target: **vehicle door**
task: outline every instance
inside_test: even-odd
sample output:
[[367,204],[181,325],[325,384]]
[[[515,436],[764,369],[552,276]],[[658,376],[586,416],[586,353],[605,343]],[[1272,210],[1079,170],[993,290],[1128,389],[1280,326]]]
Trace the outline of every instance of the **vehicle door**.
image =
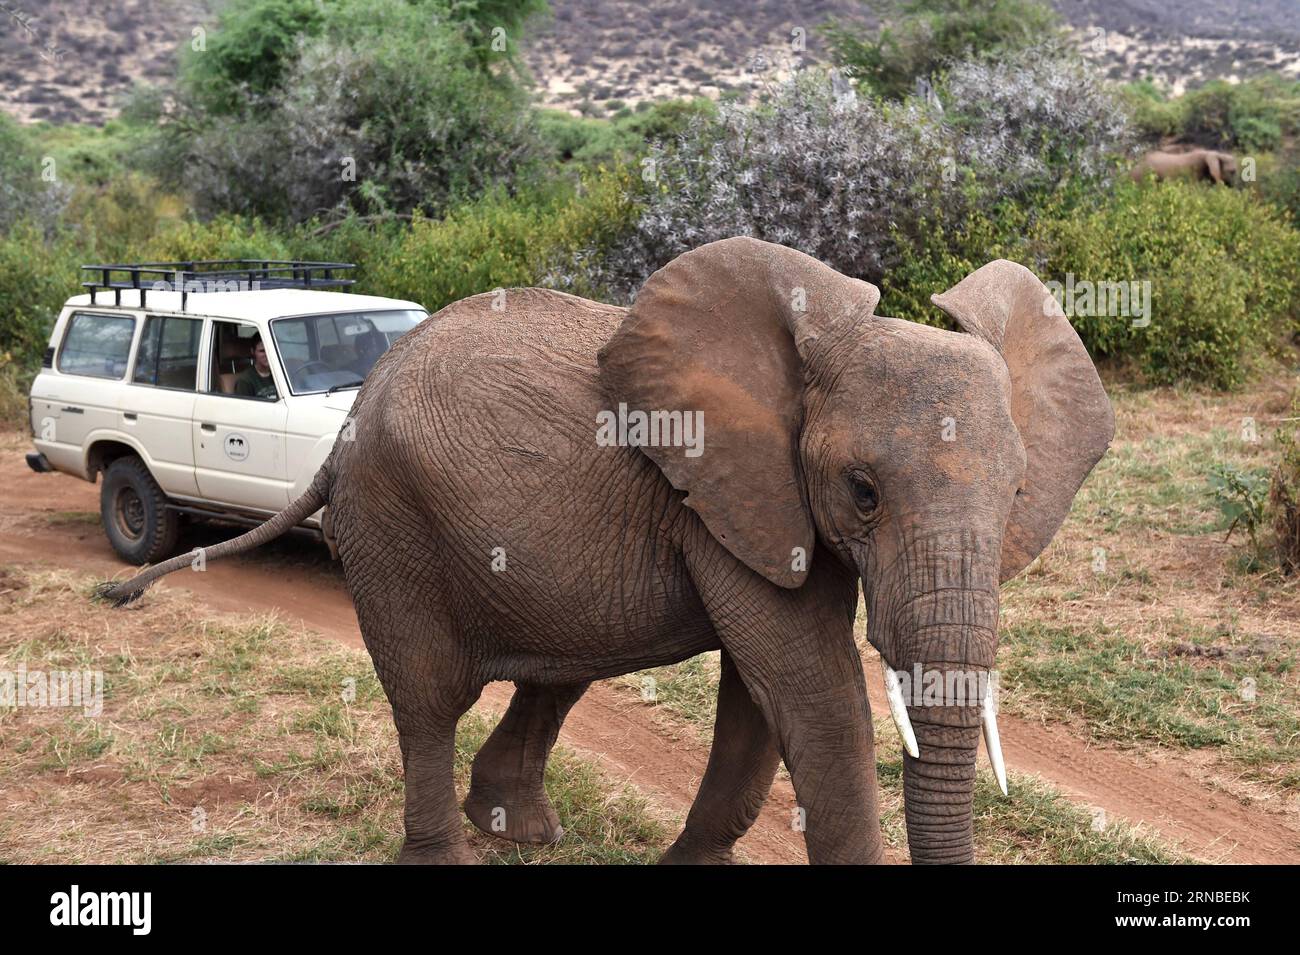
[[118,422],[118,402],[128,367],[137,320],[133,313],[112,313],[78,310],[69,316],[55,354],[53,375],[42,375],[40,394],[33,394],[32,413],[36,447],[58,468],[84,474],[86,444],[92,434],[116,430]]
[[203,337],[204,319],[172,315],[148,315],[145,319],[128,385],[122,389],[119,402],[121,431],[135,437],[148,454],[152,475],[167,494],[195,496],[199,491],[195,475],[193,419],[197,394],[200,348]]
[[275,397],[241,393],[241,378],[253,364],[251,357],[254,344],[260,337],[256,326],[249,323],[212,319],[206,341],[204,386],[196,398],[193,420],[193,441],[197,482],[200,498],[240,508],[276,512],[288,504],[288,479],[285,454],[286,390],[273,361],[269,369]]

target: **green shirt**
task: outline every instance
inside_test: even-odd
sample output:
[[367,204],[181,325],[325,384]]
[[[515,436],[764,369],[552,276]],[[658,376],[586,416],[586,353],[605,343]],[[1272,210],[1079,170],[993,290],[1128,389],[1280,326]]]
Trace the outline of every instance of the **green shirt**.
[[271,399],[277,399],[278,395],[272,375],[268,372],[266,376],[260,375],[254,366],[249,366],[236,377],[235,391],[237,395]]

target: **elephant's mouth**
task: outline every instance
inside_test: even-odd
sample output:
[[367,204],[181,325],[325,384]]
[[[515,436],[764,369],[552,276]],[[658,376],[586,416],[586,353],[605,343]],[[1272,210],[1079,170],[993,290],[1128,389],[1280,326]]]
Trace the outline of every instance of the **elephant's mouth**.
[[[953,671],[930,671],[941,675],[941,691],[947,698],[938,705],[964,706],[975,702],[979,707],[981,732],[993,772],[1003,795],[1008,795],[1007,778],[996,714],[996,671],[972,671],[971,675],[957,680],[950,679]],[[924,671],[918,666],[916,672],[922,675],[919,688],[915,675],[909,678],[909,689],[905,691],[903,678],[882,657],[881,662],[887,699],[891,715],[908,754],[915,759],[920,759],[920,749],[908,711],[908,705],[934,705],[935,701],[925,702]],[[981,688],[976,697],[969,698],[967,693],[951,693],[951,686],[970,687],[972,675]]]
[[981,736],[999,788],[1005,796],[1009,791],[997,720],[996,673],[987,667],[967,668],[951,665],[894,670],[882,656],[882,667],[888,705],[905,750],[903,761],[904,805],[910,855],[914,864],[965,864],[974,860],[973,803],[976,774],[976,759]]

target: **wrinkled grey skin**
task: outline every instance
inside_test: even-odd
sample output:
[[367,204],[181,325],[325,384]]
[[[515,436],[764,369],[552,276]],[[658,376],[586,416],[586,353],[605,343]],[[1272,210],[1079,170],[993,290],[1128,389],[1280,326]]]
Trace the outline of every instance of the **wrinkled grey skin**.
[[[723,650],[713,753],[684,830],[665,856],[666,862],[724,862],[757,815],[783,758],[806,816],[806,845],[813,863],[876,863],[882,858],[871,713],[852,626],[860,584],[869,610],[868,639],[893,666],[985,671],[994,666],[1000,580],[1022,568],[1050,537],[1111,432],[1110,408],[1068,322],[1036,314],[1042,285],[1020,266],[994,262],[941,301],[972,333],[951,332],[873,315],[877,292],[789,249],[733,238],[686,254],[652,278],[632,312],[537,288],[476,297],[449,306],[400,340],[375,366],[354,407],[355,440],[339,442],[308,496],[231,549],[256,545],[328,501],[329,522],[368,649],[393,707],[406,775],[404,862],[472,862],[452,784],[455,725],[490,680],[513,680],[517,688],[508,712],[475,759],[465,813],[483,831],[523,842],[550,842],[562,831],[542,784],[545,762],[565,714],[592,681]],[[970,862],[979,709],[973,705],[911,708],[921,758],[905,757],[906,817],[912,858],[918,862]],[[622,400],[639,407],[703,408],[705,452],[692,460],[678,448],[597,447],[596,416]],[[127,598],[171,567],[164,563],[109,594]],[[791,285],[808,293],[805,311],[784,306]],[[1028,406],[1039,432],[1026,431],[1012,413]],[[1017,334],[1035,356],[1032,368],[1018,354]],[[944,419],[956,421],[956,440],[944,440]]]

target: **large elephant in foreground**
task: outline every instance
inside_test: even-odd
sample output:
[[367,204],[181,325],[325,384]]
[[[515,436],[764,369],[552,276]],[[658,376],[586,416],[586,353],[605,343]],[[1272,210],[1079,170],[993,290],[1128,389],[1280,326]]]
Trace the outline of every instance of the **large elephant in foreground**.
[[[378,362],[356,401],[352,440],[340,440],[308,493],[262,527],[206,551],[208,560],[249,548],[284,532],[324,505],[369,652],[392,705],[406,771],[404,861],[471,862],[451,775],[455,726],[489,680],[513,681],[517,688],[507,712],[474,761],[465,812],[483,831],[528,843],[557,839],[560,825],[543,789],[543,768],[565,715],[590,682],[722,649],[714,746],[693,809],[666,862],[724,862],[763,804],[781,759],[793,778],[811,861],[873,863],[882,860],[871,715],[853,624],[860,581],[868,610],[868,638],[881,654],[908,752],[904,759],[906,822],[914,862],[972,861],[972,794],[982,722],[997,757],[996,728],[983,698],[903,694],[897,673],[983,678],[995,664],[1000,583],[1024,568],[1047,544],[1113,433],[1113,414],[1094,367],[1063,313],[1032,273],[1011,261],[993,261],[934,299],[966,334],[875,315],[879,291],[788,248],[736,237],[690,251],[652,275],[629,310],[537,288],[481,295],[452,304],[408,334]],[[183,555],[106,592],[122,602],[191,558]]]

